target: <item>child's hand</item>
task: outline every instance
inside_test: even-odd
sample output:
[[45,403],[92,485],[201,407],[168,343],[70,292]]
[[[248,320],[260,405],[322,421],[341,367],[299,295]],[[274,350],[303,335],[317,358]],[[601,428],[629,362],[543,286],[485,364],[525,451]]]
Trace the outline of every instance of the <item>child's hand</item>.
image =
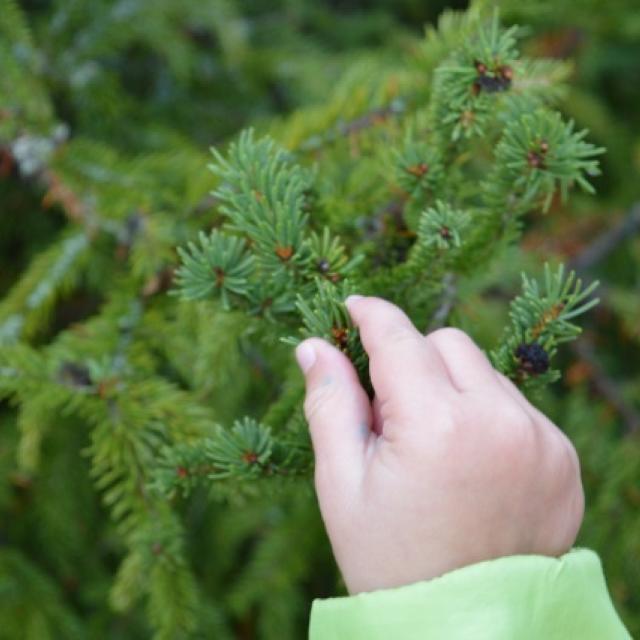
[[526,400],[513,384],[495,370],[473,341],[459,330],[443,329],[426,336],[420,334],[401,310],[382,299],[351,297],[348,306],[370,360],[370,375],[376,393],[372,407],[347,356],[321,339],[308,339],[295,352],[306,377],[307,391],[305,405],[316,457],[316,487],[322,514],[339,565],[350,593],[388,588],[429,579],[466,565],[503,556],[522,554],[561,555],[572,547],[582,520],[584,500],[576,451],[562,432]]

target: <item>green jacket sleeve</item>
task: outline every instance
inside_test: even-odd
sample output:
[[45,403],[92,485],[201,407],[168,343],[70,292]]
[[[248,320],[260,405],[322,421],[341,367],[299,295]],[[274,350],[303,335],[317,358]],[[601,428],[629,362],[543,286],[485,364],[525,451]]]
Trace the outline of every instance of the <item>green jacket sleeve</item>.
[[394,589],[361,594],[355,596],[314,601],[311,616],[309,640],[542,640],[629,640],[630,636],[617,616],[609,596],[598,556],[588,549],[572,550],[559,559],[541,556],[513,556],[477,564],[453,571],[436,579]]

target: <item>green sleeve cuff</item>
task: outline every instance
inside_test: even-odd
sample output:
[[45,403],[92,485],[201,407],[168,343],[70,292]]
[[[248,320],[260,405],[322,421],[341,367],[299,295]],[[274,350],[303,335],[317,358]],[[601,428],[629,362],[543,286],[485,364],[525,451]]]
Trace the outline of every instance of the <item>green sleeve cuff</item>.
[[559,558],[540,556],[513,556],[480,563],[457,570],[435,579],[393,589],[360,594],[355,596],[314,601],[311,614],[310,640],[440,640],[627,640],[631,638],[616,613],[608,593],[600,561],[594,552],[584,549],[576,549]]

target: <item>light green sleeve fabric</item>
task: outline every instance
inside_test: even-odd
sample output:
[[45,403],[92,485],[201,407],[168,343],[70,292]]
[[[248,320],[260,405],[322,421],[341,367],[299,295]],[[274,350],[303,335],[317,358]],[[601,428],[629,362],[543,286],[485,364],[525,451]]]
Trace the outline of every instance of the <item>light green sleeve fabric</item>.
[[611,602],[598,555],[586,549],[576,549],[558,559],[541,556],[512,556],[468,566],[432,580],[394,589],[361,594],[355,596],[314,601],[310,620],[310,640],[617,640],[630,639]]

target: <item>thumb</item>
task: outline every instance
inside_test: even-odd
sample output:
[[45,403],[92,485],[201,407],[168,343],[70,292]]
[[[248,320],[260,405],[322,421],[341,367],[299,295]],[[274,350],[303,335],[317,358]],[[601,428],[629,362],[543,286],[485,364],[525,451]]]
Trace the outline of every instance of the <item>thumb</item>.
[[351,362],[341,351],[320,338],[310,338],[296,347],[296,357],[305,377],[306,391],[304,410],[309,427],[316,460],[316,484],[320,493],[325,485],[340,485],[357,481],[363,471],[365,450],[374,435],[371,429],[372,419],[371,406],[366,393],[359,382],[357,374]]

